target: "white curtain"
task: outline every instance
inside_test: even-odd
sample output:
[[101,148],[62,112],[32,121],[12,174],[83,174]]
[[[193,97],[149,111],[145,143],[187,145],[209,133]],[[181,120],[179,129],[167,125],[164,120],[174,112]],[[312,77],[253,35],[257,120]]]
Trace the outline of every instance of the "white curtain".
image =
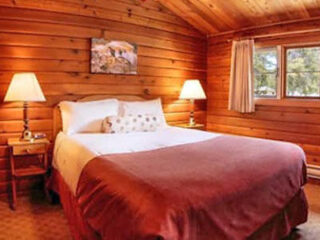
[[253,64],[253,58],[254,40],[243,40],[241,41],[233,41],[232,48],[231,70],[230,77],[229,103],[229,110],[231,110],[243,113],[249,113],[255,111],[254,100],[254,87]]

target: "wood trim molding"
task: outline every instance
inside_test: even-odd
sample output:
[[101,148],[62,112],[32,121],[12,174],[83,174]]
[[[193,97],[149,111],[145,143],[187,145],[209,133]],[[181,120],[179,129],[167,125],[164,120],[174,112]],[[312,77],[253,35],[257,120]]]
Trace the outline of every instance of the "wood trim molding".
[[308,176],[312,178],[314,178],[320,180],[320,167],[316,165],[308,164]]
[[295,107],[305,107],[320,108],[319,99],[292,99],[286,98],[282,99],[258,98],[256,99],[255,100],[255,104],[258,105],[274,106]]
[[320,32],[320,17],[314,17],[316,18],[303,19],[301,20],[287,21],[273,24],[263,25],[259,27],[251,27],[233,31],[214,34],[208,35],[211,44],[215,44],[220,42],[231,41],[235,39],[248,38],[265,38],[270,37],[281,36],[291,34],[297,34],[315,32]]

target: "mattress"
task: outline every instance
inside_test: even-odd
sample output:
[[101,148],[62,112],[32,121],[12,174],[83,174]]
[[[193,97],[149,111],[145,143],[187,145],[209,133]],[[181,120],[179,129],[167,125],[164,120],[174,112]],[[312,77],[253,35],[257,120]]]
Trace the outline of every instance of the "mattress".
[[53,167],[60,172],[61,176],[69,187],[73,194],[75,194],[81,172],[86,164],[93,159],[98,156],[109,154],[126,153],[132,153],[158,149],[191,143],[199,142],[218,137],[220,134],[190,129],[187,129],[175,127],[166,127],[153,132],[138,132],[126,134],[79,134],[67,135],[62,132],[59,133],[55,142],[53,163]]

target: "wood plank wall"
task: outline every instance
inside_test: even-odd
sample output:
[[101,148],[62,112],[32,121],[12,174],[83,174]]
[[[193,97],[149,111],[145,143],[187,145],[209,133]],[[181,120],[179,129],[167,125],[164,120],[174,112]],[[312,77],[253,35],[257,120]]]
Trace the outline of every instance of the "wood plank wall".
[[[226,133],[243,135],[271,139],[287,141],[299,144],[306,151],[308,163],[320,166],[320,105],[319,100],[306,102],[302,101],[277,100],[273,101],[260,101],[256,106],[256,112],[252,114],[242,114],[226,110],[228,107],[228,99],[231,51],[231,42],[222,38],[210,38],[208,42],[208,57],[207,63],[208,67],[207,76],[207,93],[208,97],[207,116],[207,126],[208,130]],[[258,39],[256,43],[261,46],[270,46],[278,44],[293,44],[302,43],[315,43],[320,44],[320,33],[299,34],[268,38],[262,39]]]
[[[122,0],[18,0],[0,0],[0,155],[0,194],[6,193],[8,188],[9,173],[8,150],[6,143],[8,137],[18,136],[23,129],[21,104],[9,104],[2,101],[13,73],[24,71],[31,71],[36,73],[47,100],[46,104],[33,104],[30,110],[31,130],[46,132],[52,141],[52,107],[60,101],[66,99],[75,99],[80,96],[96,94],[126,94],[139,95],[149,98],[162,97],[165,113],[169,123],[184,122],[188,120],[188,104],[184,101],[178,101],[178,94],[185,79],[196,78],[205,81],[206,77],[206,38],[184,21],[170,12],[154,1]],[[115,75],[89,74],[90,46],[91,37],[103,37],[107,39],[131,41],[138,44],[138,75]],[[199,102],[196,108],[196,116],[199,121],[205,121],[206,102]],[[33,183],[27,180],[20,182],[19,190],[26,189]]]

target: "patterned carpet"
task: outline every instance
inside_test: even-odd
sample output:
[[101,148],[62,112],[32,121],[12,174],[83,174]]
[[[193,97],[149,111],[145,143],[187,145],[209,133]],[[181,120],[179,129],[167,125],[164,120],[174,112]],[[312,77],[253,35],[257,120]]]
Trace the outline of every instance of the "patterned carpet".
[[[9,209],[7,199],[0,199],[0,240],[70,240],[72,239],[69,231],[67,222],[64,216],[63,211],[60,205],[52,205],[47,202],[41,194],[34,194],[30,197],[19,197],[18,200],[17,210],[15,212]],[[306,187],[306,191],[310,206],[310,213],[309,220],[307,223],[300,226],[286,240],[320,240],[320,185],[312,184],[308,184]]]
[[0,199],[0,240],[72,240],[68,227],[68,224],[61,207],[58,203],[54,205],[49,204],[41,193],[36,193],[29,197],[18,197],[17,207],[17,211],[12,211],[9,207],[7,199]]

